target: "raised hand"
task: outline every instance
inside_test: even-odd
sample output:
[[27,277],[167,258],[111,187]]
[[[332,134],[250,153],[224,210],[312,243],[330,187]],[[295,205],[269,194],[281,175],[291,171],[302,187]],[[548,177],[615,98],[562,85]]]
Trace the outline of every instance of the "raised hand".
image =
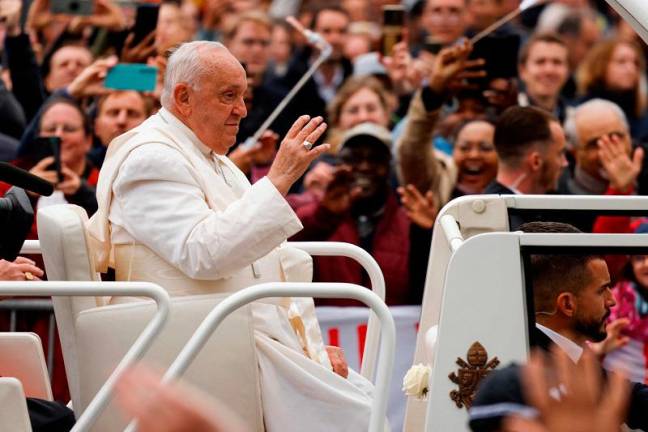
[[641,170],[644,154],[644,150],[640,147],[636,148],[631,159],[628,150],[628,145],[624,138],[616,134],[603,135],[598,141],[599,151],[599,159],[606,173],[611,186],[620,191],[627,191],[629,187],[634,185]]
[[312,119],[307,115],[303,115],[296,120],[286,135],[280,146],[273,163],[267,176],[281,194],[285,196],[294,182],[301,177],[312,161],[330,149],[330,145],[326,143],[309,149],[304,142],[314,143],[321,137],[328,126],[324,123],[322,117],[317,117]]
[[57,184],[56,188],[62,192],[66,195],[74,195],[79,189],[81,185],[81,179],[79,175],[65,166],[61,166],[61,171],[63,176],[63,180]]
[[429,189],[424,196],[413,184],[409,184],[404,187],[399,187],[397,190],[401,198],[401,202],[409,219],[422,228],[429,229],[433,227],[438,211],[438,206],[435,201],[433,192]]
[[112,31],[119,31],[125,28],[126,24],[126,18],[121,8],[116,4],[109,0],[94,0],[94,13],[89,16],[74,16],[70,22],[68,29],[73,33],[81,31],[83,28],[91,26],[96,27],[102,27]]
[[[548,375],[548,361],[541,352],[533,353],[523,372],[524,391],[529,403],[539,411],[539,419],[533,420],[518,418],[507,419],[503,426],[505,432],[539,431],[544,432],[618,432],[628,406],[630,390],[628,380],[615,373],[610,374],[607,383],[603,383],[601,367],[594,354],[589,349],[585,350],[578,364],[574,364],[571,360],[559,347],[552,352],[552,366],[553,376]],[[550,395],[550,389],[560,389],[560,401]]]
[[303,186],[305,190],[314,194],[317,198],[321,200],[329,183],[333,180],[334,175],[336,171],[334,166],[324,161],[320,161],[315,163],[314,167],[308,171],[304,177]]
[[392,55],[387,57],[383,57],[382,62],[386,69],[389,77],[398,94],[403,94],[409,93],[420,86],[423,77],[419,68],[415,67],[415,63],[410,53],[406,42],[402,41],[394,45]]
[[57,172],[48,168],[53,164],[55,160],[53,156],[48,156],[40,161],[30,169],[30,173],[39,177],[53,184],[59,183],[58,182]]
[[150,57],[154,57],[156,53],[155,40],[155,30],[149,34],[137,44],[133,45],[134,33],[129,33],[125,41],[121,52],[120,61],[126,63],[146,63]]
[[432,70],[428,78],[429,82],[429,86],[435,93],[444,94],[449,90],[454,91],[467,87],[469,85],[464,81],[470,78],[480,78],[486,76],[486,71],[474,69],[484,65],[484,61],[480,59],[471,60],[467,58],[472,50],[472,46],[468,41],[464,41],[462,44],[450,46],[441,50],[435,58],[433,63]]
[[622,333],[623,329],[627,327],[630,323],[629,318],[619,318],[607,324],[606,329],[607,336],[603,341],[596,343],[591,343],[590,346],[591,350],[601,358],[607,354],[626,345],[630,340],[630,338]]
[[116,398],[120,407],[130,418],[135,417],[138,421],[138,430],[142,432],[181,432],[185,431],[200,432],[241,432],[246,429],[235,414],[208,395],[196,389],[179,382],[161,383],[161,375],[141,366],[138,366],[125,372],[116,385]]
[[353,184],[354,179],[351,170],[348,166],[342,166],[335,168],[332,178],[327,185],[322,198],[319,204],[332,213],[340,215],[349,211],[354,201],[361,194],[361,188]]
[[98,59],[83,70],[69,85],[67,89],[70,95],[77,99],[90,96],[96,96],[106,94],[111,90],[104,88],[104,81],[109,69],[115,66],[118,60],[116,56],[111,56],[106,58]]

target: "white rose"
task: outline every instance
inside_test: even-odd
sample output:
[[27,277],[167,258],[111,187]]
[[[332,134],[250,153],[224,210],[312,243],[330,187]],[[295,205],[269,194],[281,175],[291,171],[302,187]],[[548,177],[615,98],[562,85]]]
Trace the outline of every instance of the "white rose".
[[407,396],[415,397],[419,399],[424,399],[427,395],[429,378],[431,370],[429,366],[422,364],[416,364],[411,367],[406,374],[403,380],[403,390]]

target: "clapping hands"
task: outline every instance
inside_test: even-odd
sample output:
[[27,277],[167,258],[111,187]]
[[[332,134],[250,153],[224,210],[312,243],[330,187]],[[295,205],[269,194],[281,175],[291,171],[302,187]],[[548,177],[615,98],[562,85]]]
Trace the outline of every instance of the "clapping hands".
[[608,134],[598,138],[598,150],[599,158],[611,186],[619,191],[626,192],[628,188],[633,186],[641,170],[644,154],[644,150],[640,147],[636,148],[631,156],[628,152],[628,144],[624,142],[624,138],[618,134]]

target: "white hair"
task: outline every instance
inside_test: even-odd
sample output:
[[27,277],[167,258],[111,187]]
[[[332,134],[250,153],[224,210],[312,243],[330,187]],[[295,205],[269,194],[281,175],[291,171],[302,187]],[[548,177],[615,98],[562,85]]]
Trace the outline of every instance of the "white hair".
[[200,52],[205,49],[212,48],[225,48],[224,45],[218,42],[206,41],[194,41],[192,42],[184,43],[175,49],[169,58],[168,61],[164,78],[164,84],[161,96],[161,105],[168,109],[170,106],[174,89],[177,84],[182,82],[197,88],[199,77],[207,74],[211,65],[207,62],[201,56]]
[[584,103],[575,108],[571,114],[566,120],[564,127],[565,134],[574,148],[578,148],[580,145],[580,140],[578,135],[577,118],[591,110],[605,110],[613,112],[624,125],[625,131],[629,133],[629,124],[626,116],[622,109],[617,104],[605,99],[595,98]]

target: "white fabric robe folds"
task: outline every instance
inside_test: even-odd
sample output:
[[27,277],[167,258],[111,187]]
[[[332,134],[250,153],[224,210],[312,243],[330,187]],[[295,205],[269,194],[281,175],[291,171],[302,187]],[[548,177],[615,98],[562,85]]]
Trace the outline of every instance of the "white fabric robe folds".
[[[97,191],[99,210],[90,221],[88,228],[98,270],[114,265],[118,280],[148,280],[159,283],[173,296],[235,291],[250,285],[270,281],[311,281],[312,262],[306,253],[281,245],[287,238],[301,229],[301,223],[271,182],[266,178],[251,186],[243,174],[227,157],[216,155],[200,142],[192,131],[166,110],[162,109],[138,127],[111,142],[100,176]],[[264,421],[268,431],[367,431],[371,402],[371,384],[352,371],[349,379],[344,379],[332,372],[314,312],[312,299],[268,299],[251,305],[260,371]],[[304,330],[298,337],[289,319],[300,321]]]

